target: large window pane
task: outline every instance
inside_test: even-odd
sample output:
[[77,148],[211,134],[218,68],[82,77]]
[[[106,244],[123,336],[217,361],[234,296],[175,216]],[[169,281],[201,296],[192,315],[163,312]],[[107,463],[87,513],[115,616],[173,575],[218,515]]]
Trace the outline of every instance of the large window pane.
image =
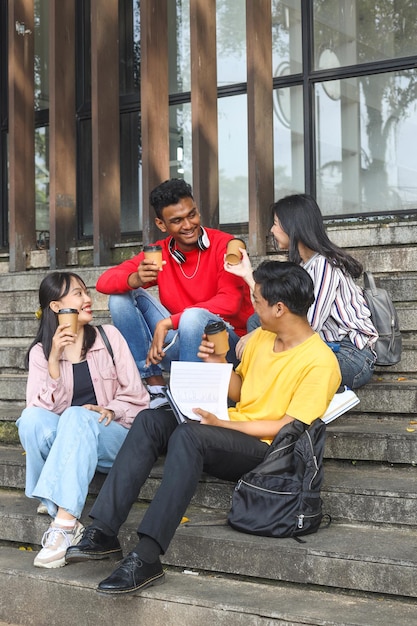
[[142,179],[140,131],[140,116],[138,112],[134,112],[121,115],[120,132],[120,152],[121,204],[121,231],[126,233],[139,231],[142,227],[142,212],[141,201],[142,197],[141,190]]
[[415,35],[417,28],[417,11],[415,2],[400,2],[393,0],[314,0],[314,33],[315,65],[316,69],[356,64],[406,56],[416,55]]
[[35,0],[34,7],[35,38],[34,39],[34,84],[35,110],[47,109],[49,106],[49,91],[48,68],[49,38],[48,0]]
[[248,222],[248,181],[247,114],[247,99],[245,95],[218,99],[219,165],[219,189],[220,223],[226,223]]
[[217,52],[217,77],[219,86],[227,85],[246,81],[246,13],[245,0],[217,0],[216,7],[216,30]]
[[126,2],[119,2],[119,20],[120,40],[119,44],[120,52],[120,94],[121,96],[133,93],[138,94],[140,83],[140,4],[139,0],[129,0]]
[[317,168],[317,182],[318,200],[325,214],[338,215],[367,212],[380,213],[415,208],[417,204],[417,153],[414,148],[417,140],[417,69],[400,73],[388,73],[336,81],[331,84],[323,83],[316,86]]
[[303,97],[301,85],[289,88],[282,88],[274,91],[274,182],[275,199],[290,194],[304,192],[304,145],[303,122]]
[[49,127],[43,127],[35,129],[35,182],[36,204],[36,226],[38,245],[41,247],[47,247],[46,245],[49,240]]
[[192,182],[192,148],[191,125],[191,103],[186,103],[173,106],[169,108],[170,122],[170,177],[177,178],[183,178],[190,183]]
[[278,77],[290,74],[299,73],[302,71],[302,49],[301,26],[301,0],[272,0],[272,42],[273,76]]
[[177,0],[174,2],[168,2],[168,39],[169,53],[168,57],[169,67],[169,92],[172,94],[190,91],[191,80],[190,75],[191,70],[190,65],[190,11],[189,0]]

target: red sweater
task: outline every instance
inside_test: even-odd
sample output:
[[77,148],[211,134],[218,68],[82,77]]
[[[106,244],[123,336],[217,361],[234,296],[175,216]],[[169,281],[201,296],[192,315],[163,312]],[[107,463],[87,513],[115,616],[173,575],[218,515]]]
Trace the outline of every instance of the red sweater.
[[[173,258],[168,249],[169,238],[154,242],[162,246],[162,257],[166,262],[159,274],[157,282],[147,283],[144,288],[158,285],[160,302],[170,311],[174,330],[178,328],[179,320],[184,309],[194,307],[204,308],[219,316],[232,325],[239,336],[246,334],[246,321],[253,312],[249,289],[244,280],[225,271],[223,266],[227,242],[234,237],[229,234],[213,229],[205,228],[211,244],[209,248],[201,253],[200,258],[198,249],[185,253],[186,261],[180,265]],[[142,251],[133,258],[105,271],[98,279],[96,288],[99,292],[107,294],[120,294],[132,290],[128,283],[129,274],[135,273],[144,256]],[[198,271],[193,275],[199,259]],[[188,279],[184,276],[183,271],[187,276],[194,277]]]

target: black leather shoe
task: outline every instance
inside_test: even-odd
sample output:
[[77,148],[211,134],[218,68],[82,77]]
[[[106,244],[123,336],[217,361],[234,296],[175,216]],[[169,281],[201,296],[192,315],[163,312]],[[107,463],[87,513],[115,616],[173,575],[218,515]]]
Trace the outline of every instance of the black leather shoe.
[[77,545],[71,546],[67,549],[65,560],[67,564],[89,560],[98,560],[110,558],[118,558],[122,557],[122,550],[119,542],[117,536],[110,536],[93,526],[85,528],[81,540]]
[[99,592],[109,594],[124,594],[133,592],[154,585],[163,584],[165,575],[159,558],[155,563],[150,564],[143,562],[135,552],[130,552],[120,563],[119,565],[109,577],[99,583],[97,590]]

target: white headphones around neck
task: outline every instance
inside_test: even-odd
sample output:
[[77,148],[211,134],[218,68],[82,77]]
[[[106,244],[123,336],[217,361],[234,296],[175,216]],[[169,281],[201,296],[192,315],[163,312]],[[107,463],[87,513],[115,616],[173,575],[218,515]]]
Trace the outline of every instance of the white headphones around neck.
[[[180,264],[184,263],[186,261],[186,257],[184,253],[180,250],[175,247],[175,240],[172,236],[168,244],[168,248],[169,252],[176,262]],[[207,233],[205,229],[201,225],[201,232],[198,238],[197,244],[199,249],[202,251],[206,251],[210,246],[210,241]]]

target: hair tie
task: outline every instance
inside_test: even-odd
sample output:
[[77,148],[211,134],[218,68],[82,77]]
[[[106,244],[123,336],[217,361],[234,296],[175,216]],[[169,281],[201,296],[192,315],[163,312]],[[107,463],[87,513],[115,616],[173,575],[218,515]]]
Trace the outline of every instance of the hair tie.
[[39,320],[41,319],[42,315],[42,309],[40,306],[35,312],[35,317]]

